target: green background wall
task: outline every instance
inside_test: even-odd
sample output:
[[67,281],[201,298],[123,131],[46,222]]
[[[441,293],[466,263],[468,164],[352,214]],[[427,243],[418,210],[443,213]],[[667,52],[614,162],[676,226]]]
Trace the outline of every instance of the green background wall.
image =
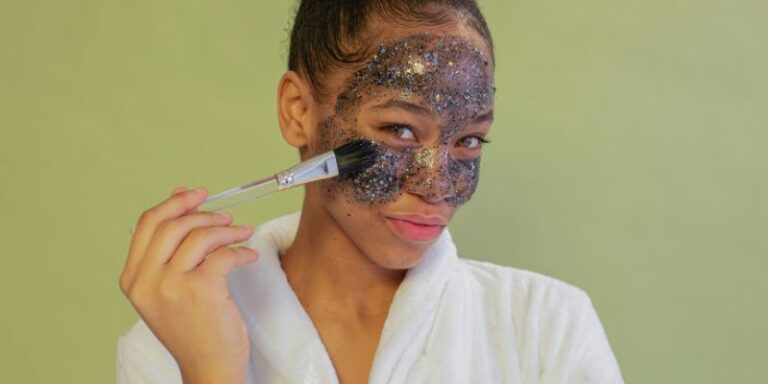
[[[610,1],[481,1],[497,43],[497,118],[486,153],[480,190],[451,226],[463,257],[489,260],[545,273],[580,286],[592,296],[628,383],[768,383],[768,309],[766,305],[768,254],[768,156],[765,147],[768,142],[768,3],[761,1]],[[298,156],[279,136],[276,117],[276,85],[284,67],[292,1],[11,1],[0,1],[0,145],[2,266],[0,272],[0,381],[7,383],[104,383],[114,381],[115,340],[138,318],[116,286],[129,241],[128,229],[143,209],[164,198],[175,185],[206,186],[214,192],[290,165]],[[236,210],[236,221],[255,223],[299,208],[300,189]]]

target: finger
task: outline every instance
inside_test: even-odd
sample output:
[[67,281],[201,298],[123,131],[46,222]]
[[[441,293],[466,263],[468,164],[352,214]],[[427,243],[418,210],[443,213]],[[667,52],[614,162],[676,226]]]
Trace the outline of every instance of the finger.
[[207,192],[204,188],[198,188],[173,195],[159,204],[149,209],[142,214],[136,227],[136,232],[134,236],[135,242],[137,246],[136,249],[139,253],[144,253],[146,246],[154,233],[158,225],[164,221],[178,217],[188,212],[201,204],[204,200]]
[[[172,196],[188,191],[189,190],[185,187],[177,187],[172,190],[171,195]],[[199,205],[189,210],[188,213],[191,212],[197,212]]]
[[177,217],[185,213],[191,209],[199,205],[204,201],[206,195],[206,191],[203,187],[194,190],[190,190],[172,196],[155,206],[143,212],[139,219],[129,248],[129,252],[124,270],[125,279],[131,280],[131,278],[140,264],[143,257],[158,225],[167,219]]
[[233,227],[217,227],[199,228],[195,229],[187,236],[171,259],[168,264],[172,270],[185,272],[191,270],[200,264],[208,254],[219,248],[248,239],[254,230],[249,226],[235,226]]
[[255,250],[245,247],[222,247],[207,256],[198,269],[202,273],[209,274],[222,277],[226,277],[231,271],[238,267],[255,262],[259,258],[259,254]]
[[163,264],[167,263],[173,254],[183,241],[194,229],[215,226],[222,226],[231,224],[232,217],[229,213],[223,212],[219,213],[209,212],[195,212],[170,220],[165,221],[159,225],[148,247],[142,262],[141,269],[156,269]]

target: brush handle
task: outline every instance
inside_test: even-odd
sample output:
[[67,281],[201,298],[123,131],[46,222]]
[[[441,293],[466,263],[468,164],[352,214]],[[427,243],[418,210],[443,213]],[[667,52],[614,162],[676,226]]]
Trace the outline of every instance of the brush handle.
[[278,182],[275,176],[272,176],[254,181],[247,184],[236,187],[230,189],[208,197],[199,208],[200,211],[217,211],[233,207],[249,201],[254,200],[280,190]]
[[302,185],[310,182],[324,179],[338,175],[338,168],[333,150],[305,161],[273,176],[260,179],[244,185],[238,186],[209,197],[201,206],[201,210],[210,211],[215,211],[235,206],[267,195],[274,192],[291,188],[298,185]]
[[[268,195],[281,189],[276,176],[270,176],[221,192],[209,197],[198,207],[197,211],[218,211],[236,206]],[[128,230],[131,235],[135,232],[135,225]]]
[[[239,186],[230,189],[209,197],[199,206],[198,211],[217,211],[235,206],[270,194],[274,192],[291,188],[300,185],[336,176],[340,173],[334,151],[328,151],[296,165],[280,173]],[[132,227],[129,232],[133,234],[136,227]]]

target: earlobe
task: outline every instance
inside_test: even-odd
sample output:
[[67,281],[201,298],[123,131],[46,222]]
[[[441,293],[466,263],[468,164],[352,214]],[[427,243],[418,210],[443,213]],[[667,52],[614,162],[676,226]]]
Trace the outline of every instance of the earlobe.
[[304,147],[308,144],[311,105],[312,101],[308,85],[304,79],[295,71],[288,71],[282,77],[278,86],[278,117],[282,135],[287,142],[291,145],[298,148]]

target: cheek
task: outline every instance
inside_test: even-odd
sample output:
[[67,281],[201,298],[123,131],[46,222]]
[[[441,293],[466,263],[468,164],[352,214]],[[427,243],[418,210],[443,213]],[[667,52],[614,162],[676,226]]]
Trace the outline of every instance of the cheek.
[[[388,203],[398,198],[400,190],[400,182],[405,164],[403,155],[380,144],[376,162],[368,168],[352,177],[346,178],[335,178],[324,180],[318,183],[321,189],[323,197],[329,201],[334,201],[340,198],[351,204],[364,205]],[[355,116],[355,110],[351,109],[336,114],[323,120],[318,126],[313,154],[323,153],[355,140],[369,140],[356,125],[357,119],[349,116]]]
[[394,201],[401,195],[401,186],[407,167],[407,157],[405,153],[395,151],[380,144],[377,159],[374,164],[365,170],[349,178],[338,178],[327,180],[326,189],[326,196],[330,198],[342,197],[349,203],[359,205],[384,204]]
[[[332,116],[325,119],[319,123],[315,131],[316,132],[315,139],[313,143],[312,154],[315,155],[329,151],[334,149],[349,142],[363,138],[355,128],[355,120],[351,119],[346,119],[336,116]],[[347,120],[352,120],[351,122]]]
[[467,161],[461,161],[450,159],[448,165],[448,175],[454,183],[455,191],[454,195],[450,196],[447,200],[450,205],[456,206],[461,205],[469,201],[474,193],[479,182],[479,169],[480,158]]
[[385,149],[380,154],[376,162],[370,167],[364,171],[348,180],[353,189],[352,201],[359,204],[382,203],[386,203],[395,200],[400,190],[400,185],[399,180],[402,176],[403,158],[397,154]]

